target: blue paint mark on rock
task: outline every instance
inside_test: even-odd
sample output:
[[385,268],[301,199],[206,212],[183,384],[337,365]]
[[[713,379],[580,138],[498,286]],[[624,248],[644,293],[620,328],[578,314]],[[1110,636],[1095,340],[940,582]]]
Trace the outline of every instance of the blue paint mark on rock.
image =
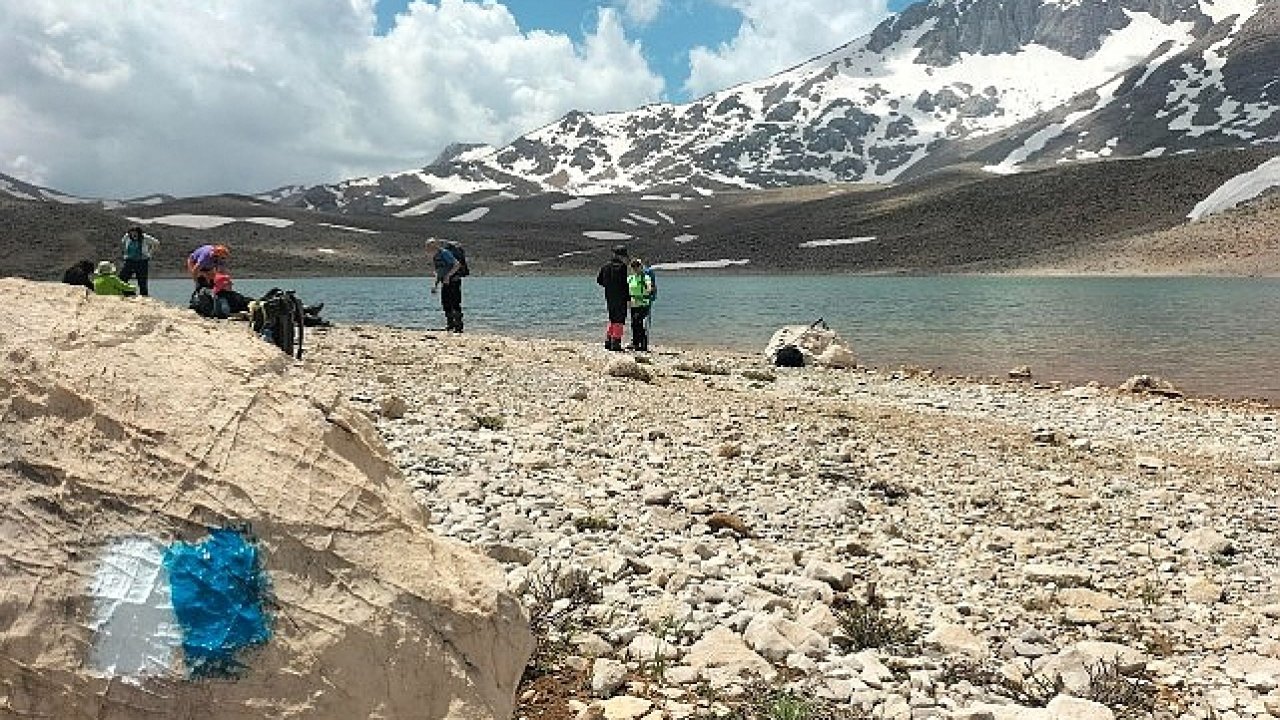
[[169,575],[174,612],[183,632],[182,645],[187,666],[192,676],[202,677],[234,675],[245,668],[237,658],[245,648],[266,643],[271,637],[271,621],[266,609],[270,586],[261,567],[258,549],[239,532],[220,528],[198,544],[178,542],[168,548],[163,561]]

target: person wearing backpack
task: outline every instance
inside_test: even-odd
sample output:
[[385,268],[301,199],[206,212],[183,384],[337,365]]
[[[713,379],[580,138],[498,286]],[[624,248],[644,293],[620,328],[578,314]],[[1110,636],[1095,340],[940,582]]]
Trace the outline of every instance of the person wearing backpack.
[[123,266],[119,275],[121,280],[129,282],[136,274],[139,294],[146,297],[149,293],[148,288],[149,263],[153,254],[160,244],[159,240],[143,231],[141,227],[135,226],[130,228],[121,239],[123,254]]
[[640,258],[632,258],[629,265],[630,269],[628,280],[630,307],[630,319],[632,331],[632,349],[639,352],[648,352],[648,343],[647,320],[649,313],[653,287],[643,262]]
[[605,349],[611,351],[622,351],[622,341],[627,315],[630,291],[628,281],[627,250],[625,246],[616,246],[613,251],[613,257],[599,270],[596,283],[604,288],[608,317],[608,323],[606,331]]
[[435,278],[431,293],[440,295],[442,308],[446,318],[446,329],[450,332],[463,333],[462,288],[462,277],[469,274],[461,247],[454,243],[447,243],[435,238],[430,238],[426,244],[426,252],[433,262]]

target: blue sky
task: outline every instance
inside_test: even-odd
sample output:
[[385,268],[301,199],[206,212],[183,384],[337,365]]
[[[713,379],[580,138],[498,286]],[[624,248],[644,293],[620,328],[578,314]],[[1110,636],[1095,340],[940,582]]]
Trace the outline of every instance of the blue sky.
[[421,168],[452,142],[478,142],[500,147],[575,110],[589,112],[624,111],[659,101],[681,102],[769,75],[850,42],[868,32],[904,0],[269,0],[133,2],[121,13],[121,1],[44,0],[6,3],[0,26],[0,174],[87,197],[129,198],[151,193],[255,192],[294,183],[312,184]]
[[[665,99],[678,102],[689,100],[691,94],[685,86],[690,76],[690,52],[694,47],[716,48],[731,42],[750,18],[734,6],[733,0],[654,0],[645,4],[658,8],[652,21],[646,23],[626,22],[629,35],[640,42],[643,54],[650,67],[665,80]],[[625,8],[627,2],[594,0],[496,0],[510,11],[523,31],[544,30],[566,35],[579,44],[596,28],[601,7]],[[405,11],[411,0],[376,0],[377,32],[384,33],[394,25],[397,15]],[[909,0],[889,0],[886,10],[896,12],[911,4]],[[762,67],[761,77],[773,71]],[[847,5],[857,5],[859,0],[848,0]]]

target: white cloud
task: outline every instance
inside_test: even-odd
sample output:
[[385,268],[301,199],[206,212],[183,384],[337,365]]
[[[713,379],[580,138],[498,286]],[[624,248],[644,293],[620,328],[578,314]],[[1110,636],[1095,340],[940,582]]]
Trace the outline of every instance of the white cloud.
[[639,26],[646,26],[652,23],[658,16],[663,8],[664,0],[621,0],[620,6],[627,21]]
[[43,0],[37,3],[8,3],[0,23],[0,171],[78,194],[124,198],[156,191],[187,193],[260,190],[292,182],[315,182],[421,166],[452,140],[501,144],[573,110],[623,110],[661,97],[663,86],[625,30],[618,9],[601,9],[596,28],[578,45],[562,34],[522,30],[506,7],[491,0],[415,0],[385,37],[374,34],[373,0],[170,0],[166,2]]
[[877,23],[889,14],[886,0],[714,0],[740,12],[743,19],[737,35],[731,40],[713,49],[700,46],[690,52],[690,75],[684,89],[695,98],[745,81],[759,79],[843,45],[870,31]]

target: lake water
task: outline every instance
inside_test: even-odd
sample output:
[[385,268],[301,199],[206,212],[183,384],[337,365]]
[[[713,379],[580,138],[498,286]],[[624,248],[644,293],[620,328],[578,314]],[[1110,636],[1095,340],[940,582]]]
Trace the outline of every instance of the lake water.
[[[1012,366],[1029,365],[1038,379],[1082,382],[1094,379],[1112,386],[1137,373],[1161,375],[1192,394],[1280,400],[1280,280],[1225,278],[1118,278],[759,276],[662,273],[652,327],[654,349],[670,344],[760,351],[779,325],[809,323],[820,317],[850,341],[864,364],[888,369],[908,365],[965,375],[1004,375]],[[498,276],[469,278],[463,283],[467,330],[514,335],[602,341],[605,318],[602,296],[592,277]],[[337,323],[372,323],[415,328],[442,328],[443,316],[426,280],[419,278],[345,278],[236,281],[239,291],[255,296],[274,286],[294,288],[307,303],[325,302],[324,316]],[[152,280],[153,295],[185,305],[191,287],[188,280]]]

